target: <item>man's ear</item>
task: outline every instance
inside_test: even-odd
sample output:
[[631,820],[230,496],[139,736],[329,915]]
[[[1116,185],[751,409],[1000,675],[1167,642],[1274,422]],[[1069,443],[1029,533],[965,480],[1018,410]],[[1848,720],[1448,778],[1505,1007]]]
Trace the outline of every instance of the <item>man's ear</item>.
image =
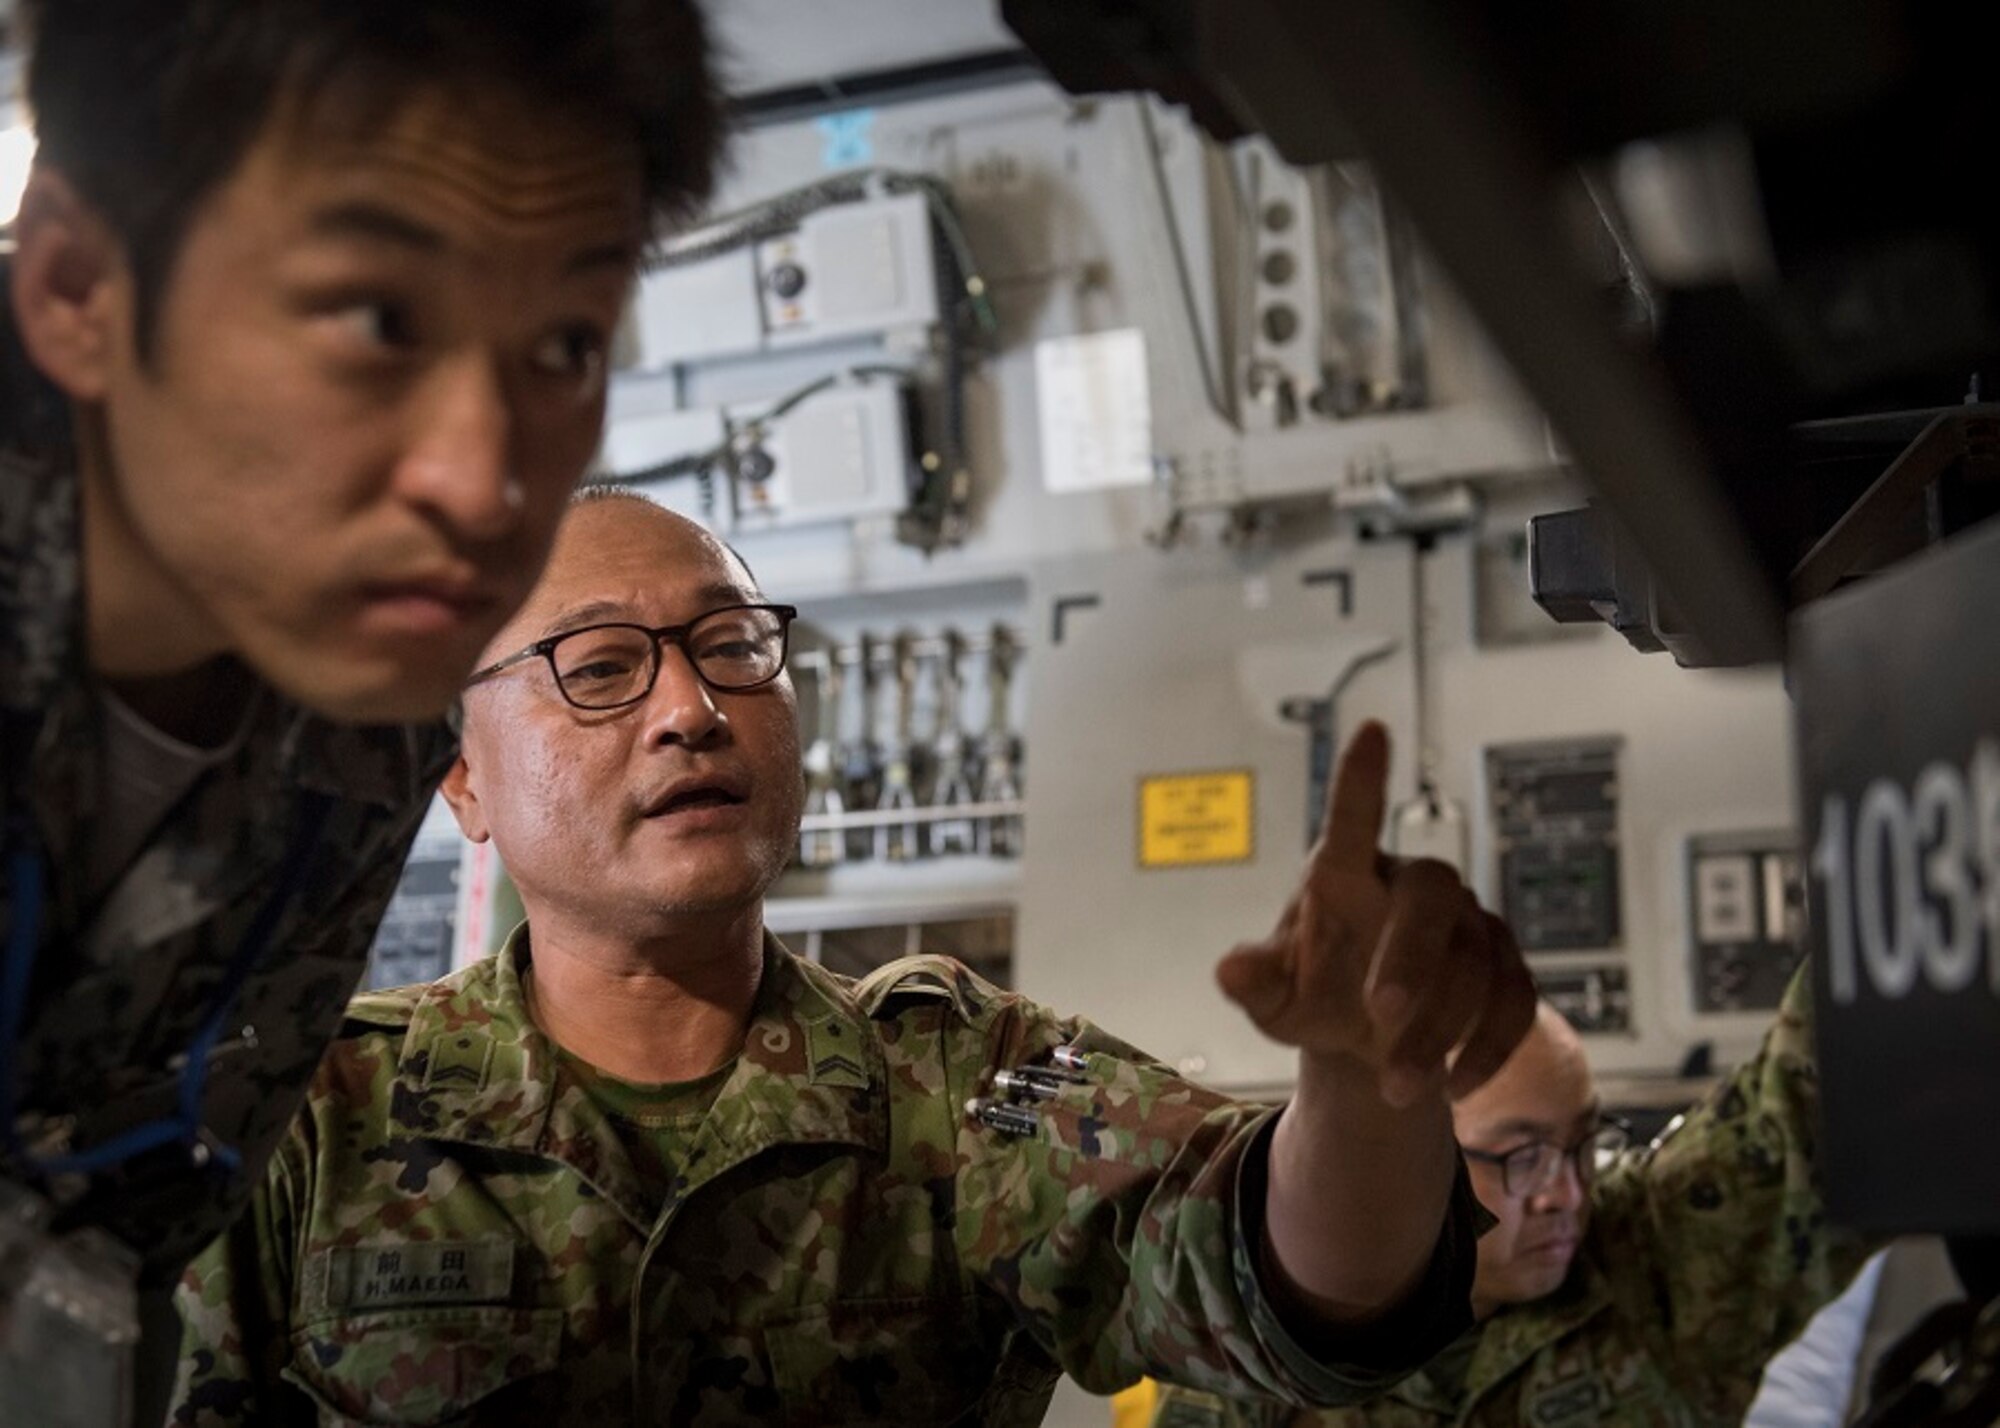
[[104,398],[118,353],[130,339],[132,287],[124,248],[98,212],[60,172],[37,164],[26,187],[16,225],[16,250],[11,263],[13,319],[31,361],[59,388],[74,401],[91,402]]
[[439,790],[451,809],[463,835],[475,844],[490,841],[491,834],[473,784],[472,773],[462,752],[444,776]]

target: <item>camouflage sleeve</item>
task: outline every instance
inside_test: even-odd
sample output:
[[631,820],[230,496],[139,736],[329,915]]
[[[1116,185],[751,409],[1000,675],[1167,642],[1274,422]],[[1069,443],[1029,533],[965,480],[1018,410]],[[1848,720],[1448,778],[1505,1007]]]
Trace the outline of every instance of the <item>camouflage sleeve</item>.
[[175,1299],[183,1324],[181,1359],[168,1422],[171,1428],[276,1424],[292,1421],[285,1410],[297,1401],[279,1378],[287,1354],[289,1305],[293,1266],[293,1234],[300,1166],[311,1163],[298,1155],[300,1130],[288,1134],[246,1210],[231,1228],[204,1250],[183,1274]]
[[1758,1053],[1651,1147],[1629,1155],[1601,1179],[1592,1198],[1605,1273],[1628,1323],[1642,1327],[1669,1373],[1717,1419],[1739,1420],[1753,1399],[1767,1359],[1798,1336],[1815,1312],[1838,1295],[1877,1245],[1866,1237],[1831,1226],[1825,1217],[1815,1140],[1820,1096],[1813,1047],[1809,968],[1800,968]]
[[1016,1318],[1058,1364],[1090,1392],[1111,1393],[1147,1376],[1238,1396],[1264,1394],[1303,1407],[1354,1403],[1384,1391],[1451,1341],[1469,1323],[1468,1294],[1476,1252],[1476,1205],[1464,1175],[1428,1276],[1406,1306],[1364,1331],[1335,1334],[1287,1315],[1268,1295],[1261,1264],[1267,1148],[1278,1112],[1204,1090],[1083,1021],[1065,1021],[1020,998],[997,993],[997,1001],[957,1034],[965,1039],[944,1056],[952,1106],[985,1091],[993,1069],[1046,1063],[1051,1047],[1069,1042],[1091,1053],[1086,1080],[1039,1106],[1036,1135],[1012,1137],[967,1118],[958,1128],[959,1242],[968,1270],[1010,1303]]

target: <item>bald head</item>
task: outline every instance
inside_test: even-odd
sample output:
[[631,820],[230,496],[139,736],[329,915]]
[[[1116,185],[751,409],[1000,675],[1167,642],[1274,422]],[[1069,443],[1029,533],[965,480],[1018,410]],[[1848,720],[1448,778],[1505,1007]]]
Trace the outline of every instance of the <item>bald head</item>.
[[1456,1104],[1453,1114],[1461,1143],[1476,1144],[1520,1130],[1539,1130],[1552,1134],[1568,1130],[1568,1122],[1549,1124],[1541,1114],[1551,1108],[1566,1112],[1573,1106],[1595,1106],[1595,1097],[1588,1061],[1580,1037],[1561,1013],[1545,1001],[1538,1004],[1534,1026],[1495,1076]]

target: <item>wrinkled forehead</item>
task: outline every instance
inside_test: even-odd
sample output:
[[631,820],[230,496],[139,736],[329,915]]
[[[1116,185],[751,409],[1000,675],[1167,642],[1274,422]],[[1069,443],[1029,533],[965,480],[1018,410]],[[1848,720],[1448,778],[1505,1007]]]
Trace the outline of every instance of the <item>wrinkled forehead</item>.
[[631,139],[584,115],[533,109],[525,92],[433,82],[397,91],[373,92],[339,85],[281,104],[251,165],[271,171],[277,191],[310,202],[351,192],[436,209],[442,217],[480,227],[613,235],[636,258],[647,227],[642,160]]

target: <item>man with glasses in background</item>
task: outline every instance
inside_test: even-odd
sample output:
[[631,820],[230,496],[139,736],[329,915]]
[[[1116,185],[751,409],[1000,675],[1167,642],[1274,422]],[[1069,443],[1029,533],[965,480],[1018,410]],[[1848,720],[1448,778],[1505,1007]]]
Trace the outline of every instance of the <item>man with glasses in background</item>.
[[1424,1369],[1372,1406],[1305,1415],[1274,1404],[1247,1404],[1170,1388],[1161,1391],[1154,1427],[1318,1425],[1322,1428],[1561,1428],[1569,1425],[1641,1428],[1740,1424],[1758,1389],[1764,1367],[1860,1269],[1874,1245],[1825,1221],[1815,1154],[1818,1093],[1811,1041],[1809,983],[1797,975],[1759,1052],[1651,1146],[1631,1148],[1625,1127],[1603,1116],[1581,1040],[1555,1008],[1542,1003],[1533,1029],[1498,1074],[1455,1106],[1453,1117],[1478,1196],[1499,1223],[1480,1242],[1472,1299],[1477,1325]]
[[1105,1393],[1148,1373],[1305,1404],[1348,1403],[1380,1391],[1457,1337],[1468,1320],[1478,1212],[1452,1138],[1446,1087],[1465,1091],[1501,1065],[1533,1017],[1533,996],[1514,944],[1442,865],[1378,861],[1389,748],[1379,725],[1363,728],[1340,763],[1324,837],[1275,933],[1222,959],[1220,981],[1264,1033],[1299,1050],[1299,1092],[1282,1112],[1209,1093],[1091,1026],[983,982],[947,958],[909,958],[856,983],[797,958],[763,932],[763,896],[795,851],[804,796],[794,691],[784,669],[791,608],[766,602],[740,561],[695,524],[617,491],[580,501],[565,523],[544,580],[471,678],[461,756],[442,786],[467,837],[495,844],[528,914],[500,954],[434,984],[358,998],[249,1214],[189,1270],[177,1423],[1039,1423],[1060,1370]]

